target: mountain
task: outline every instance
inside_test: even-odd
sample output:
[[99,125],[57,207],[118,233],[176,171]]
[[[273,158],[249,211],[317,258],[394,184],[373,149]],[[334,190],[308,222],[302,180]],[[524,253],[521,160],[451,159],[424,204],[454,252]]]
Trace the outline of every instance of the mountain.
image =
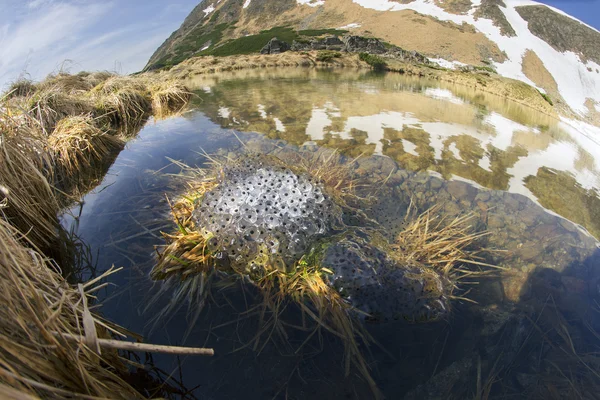
[[348,34],[377,38],[384,42],[421,53],[446,68],[456,68],[465,64],[492,68],[502,76],[519,80],[537,88],[557,103],[569,106],[568,113],[600,126],[600,32],[557,9],[528,0],[203,0],[190,14],[179,28],[154,52],[145,69],[149,70],[172,66],[196,55],[230,55],[257,52],[274,36],[287,42],[325,34],[343,35]]

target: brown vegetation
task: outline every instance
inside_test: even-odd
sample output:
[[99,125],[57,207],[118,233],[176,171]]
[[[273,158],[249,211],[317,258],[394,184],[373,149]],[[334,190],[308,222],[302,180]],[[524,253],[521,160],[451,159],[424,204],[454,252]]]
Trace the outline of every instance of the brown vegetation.
[[89,115],[81,115],[62,119],[48,139],[48,146],[53,153],[61,176],[68,180],[74,179],[83,172],[107,159],[118,149],[122,148],[123,143],[119,138],[109,135],[96,127],[94,119]]
[[101,336],[108,337],[110,331],[116,332],[113,328],[92,315],[87,308],[87,299],[92,300],[96,280],[80,286],[79,290],[67,285],[53,262],[41,254],[37,248],[4,220],[0,217],[0,295],[1,299],[0,318],[2,325],[0,332],[0,393],[18,398],[36,398],[94,397],[132,399],[143,397],[119,376],[123,367],[116,352],[106,352],[101,355],[95,352],[93,346],[66,338],[70,336],[85,337],[94,331]]
[[181,85],[162,82],[159,91],[149,78],[115,77],[112,73],[73,74],[61,73],[49,76],[44,82],[17,81],[0,100],[0,280],[2,303],[0,310],[0,394],[16,398],[63,397],[142,398],[140,394],[120,377],[127,372],[115,351],[100,354],[94,342],[97,336],[108,338],[117,331],[90,312],[86,307],[97,280],[80,285],[79,289],[69,286],[61,275],[61,268],[46,256],[65,244],[60,242],[58,214],[66,200],[82,194],[81,187],[89,186],[88,177],[98,169],[105,172],[106,163],[111,161],[122,147],[124,139],[115,135],[120,132],[136,133],[129,127],[139,128],[142,120],[150,114],[154,95],[160,99],[157,111],[164,117],[169,111],[180,112],[189,98],[189,92]]

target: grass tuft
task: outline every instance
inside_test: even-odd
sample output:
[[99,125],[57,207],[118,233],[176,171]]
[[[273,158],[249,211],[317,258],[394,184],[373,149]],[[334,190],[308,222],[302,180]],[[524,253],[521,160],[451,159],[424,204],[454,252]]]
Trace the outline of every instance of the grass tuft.
[[322,50],[317,53],[317,55],[316,60],[320,62],[324,62],[328,63],[332,61],[336,58],[340,58],[342,55],[341,53],[336,51]]
[[54,173],[52,156],[45,149],[46,139],[44,134],[32,124],[2,112],[0,112],[0,171],[0,204],[7,206],[0,210],[0,215],[4,215],[8,221],[31,241],[41,248],[49,248],[57,238],[57,228],[58,224],[57,215],[59,208],[50,183]]
[[19,79],[11,84],[8,89],[5,93],[4,97],[8,99],[19,97],[27,97],[32,95],[37,89],[36,85],[32,81],[28,79]]
[[[475,218],[475,214],[471,213],[448,220],[440,215],[441,206],[437,205],[431,208],[415,218],[403,231],[399,233],[394,244],[394,249],[398,257],[407,262],[415,261],[422,264],[430,266],[444,276],[455,280],[460,276],[473,273],[461,270],[460,267],[465,264],[486,267],[495,267],[491,264],[486,264],[480,254],[487,250],[472,250],[473,244],[490,233],[486,231],[474,233],[470,233],[473,229],[472,224]],[[409,213],[406,217],[411,218]]]
[[115,137],[108,135],[95,126],[95,121],[90,115],[82,116],[68,117],[60,121],[57,125],[53,133],[48,137],[48,145],[55,155],[59,169],[62,174],[62,179],[66,181],[71,181],[77,178],[83,172],[92,168],[103,161],[109,158],[117,150],[123,147],[122,141]]
[[58,121],[68,116],[85,114],[89,113],[92,109],[91,103],[86,98],[79,96],[71,96],[66,93],[58,86],[53,86],[43,85],[44,87],[37,91],[30,97],[26,98],[26,108],[27,112],[41,127],[46,134],[50,134],[54,129]]
[[0,331],[0,393],[11,393],[16,398],[83,398],[90,397],[139,399],[143,397],[117,374],[128,372],[115,352],[104,352],[99,356],[91,345],[67,338],[85,336],[84,327],[89,335],[93,329],[99,337],[110,337],[109,332],[115,330],[90,312],[82,298],[93,299],[90,293],[94,291],[94,282],[83,285],[79,289],[68,286],[57,271],[58,267],[42,255],[37,248],[4,220],[0,217],[0,303],[0,320],[2,324]]
[[361,53],[360,52],[359,57],[360,60],[365,62],[378,71],[382,71],[386,69],[387,67],[387,62],[381,57],[367,53]]
[[162,118],[180,113],[188,103],[191,98],[192,94],[184,85],[176,81],[169,81],[151,80],[148,85],[152,101],[152,110],[156,118]]

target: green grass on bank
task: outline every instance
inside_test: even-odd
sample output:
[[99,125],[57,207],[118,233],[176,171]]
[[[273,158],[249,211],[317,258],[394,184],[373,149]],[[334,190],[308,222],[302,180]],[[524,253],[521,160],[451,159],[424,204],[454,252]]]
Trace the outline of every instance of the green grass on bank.
[[[182,41],[175,46],[173,52],[163,57],[153,64],[150,69],[168,68],[178,64],[193,56],[199,55],[228,56],[233,55],[257,53],[274,37],[291,44],[294,40],[308,43],[312,37],[328,35],[342,36],[348,32],[347,30],[333,29],[310,29],[297,31],[291,27],[281,26],[261,31],[260,33],[226,41],[225,43],[219,44],[227,29],[234,27],[235,23],[215,25],[209,32],[206,27],[201,26],[193,29]],[[210,48],[201,50],[210,41]]]
[[165,67],[170,67],[178,64],[191,57],[209,42],[213,45],[217,43],[222,39],[224,31],[232,25],[224,23],[215,26],[214,28],[207,32],[205,28],[201,27],[194,28],[174,49],[174,54],[170,54],[163,57],[154,64],[151,69],[159,69]]
[[349,32],[347,30],[331,29],[309,29],[307,30],[302,30],[298,31],[298,34],[302,36],[317,36],[330,35],[341,36]]
[[546,102],[547,102],[552,106],[554,106],[553,102],[549,95],[548,95],[544,93],[539,90],[538,89],[539,94],[543,97]]
[[276,27],[271,29],[262,31],[258,34],[243,37],[229,41],[217,47],[208,49],[199,53],[201,55],[228,56],[232,55],[258,53],[273,37],[275,37],[290,44],[299,37],[298,33],[293,28],[287,27]]
[[360,52],[359,57],[360,60],[365,62],[371,66],[376,70],[383,70],[387,67],[387,63],[386,62],[383,58],[376,55],[374,55],[366,53],[361,53]]

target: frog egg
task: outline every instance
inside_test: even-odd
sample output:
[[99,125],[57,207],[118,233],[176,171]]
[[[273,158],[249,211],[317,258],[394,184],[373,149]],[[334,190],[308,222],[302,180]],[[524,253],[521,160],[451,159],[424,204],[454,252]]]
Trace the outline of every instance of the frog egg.
[[219,251],[217,250],[221,250],[221,244],[218,238],[217,237],[213,237],[207,241],[207,248],[209,252],[213,253]]

